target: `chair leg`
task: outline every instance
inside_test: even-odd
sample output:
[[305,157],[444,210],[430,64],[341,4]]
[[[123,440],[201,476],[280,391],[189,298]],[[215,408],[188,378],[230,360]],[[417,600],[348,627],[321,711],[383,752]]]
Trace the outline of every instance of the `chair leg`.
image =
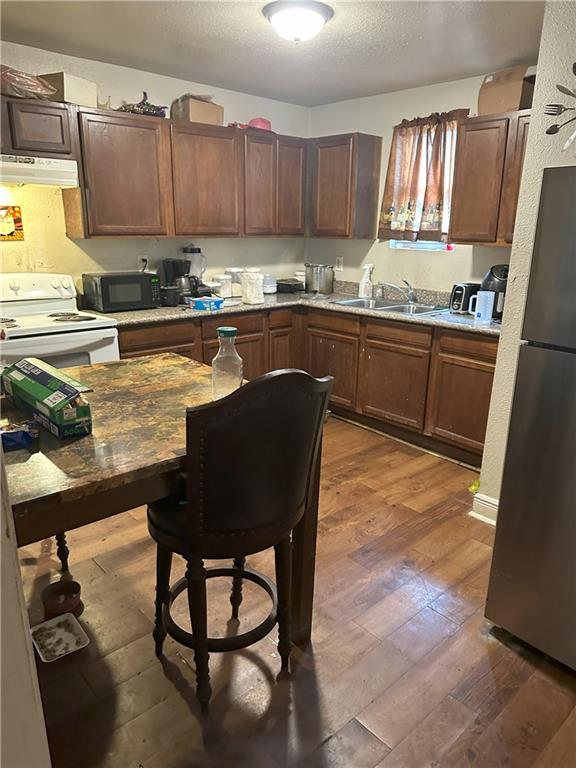
[[61,563],[63,572],[68,572],[69,570],[68,560],[69,556],[69,549],[67,545],[66,536],[65,532],[56,535],[57,551],[57,555]]
[[209,655],[207,647],[207,609],[206,586],[206,572],[201,558],[187,560],[186,578],[191,625],[194,642],[194,658],[196,670],[197,690],[197,697],[200,703],[203,713],[207,713],[212,691],[211,690],[209,668]]
[[243,572],[246,560],[246,557],[239,557],[234,559],[234,570],[232,588],[230,599],[232,607],[232,619],[238,619],[239,609],[243,599],[242,592]]
[[168,594],[170,586],[170,578],[172,558],[172,552],[159,544],[157,546],[156,575],[155,621],[153,636],[155,643],[155,652],[157,657],[162,657],[163,643],[167,634],[164,625],[162,615],[163,605]]
[[275,564],[278,601],[278,632],[279,636],[278,649],[281,659],[281,670],[288,670],[291,647],[290,616],[292,548],[290,537],[288,537],[275,546]]

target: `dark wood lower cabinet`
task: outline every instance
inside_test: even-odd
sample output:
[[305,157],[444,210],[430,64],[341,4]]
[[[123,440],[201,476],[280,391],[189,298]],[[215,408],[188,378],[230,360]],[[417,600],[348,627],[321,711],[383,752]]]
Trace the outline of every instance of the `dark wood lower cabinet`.
[[269,370],[275,370],[296,367],[296,353],[294,339],[295,333],[293,326],[293,314],[291,310],[278,310],[269,314],[268,324],[269,332]]
[[170,352],[183,355],[199,362],[203,362],[203,354],[200,321],[195,322],[180,322],[152,323],[119,329],[119,340],[120,354],[123,359],[140,356]]
[[426,434],[475,453],[482,453],[488,417],[497,350],[497,339],[454,332],[437,330],[435,336],[427,403]]
[[431,330],[425,327],[405,326],[399,323],[388,323],[380,324],[369,322],[365,326],[360,373],[359,410],[364,414],[411,429],[422,431],[424,424],[430,358]]
[[301,366],[315,377],[334,376],[334,384],[331,402],[335,410],[396,436],[477,464],[482,453],[487,422],[498,343],[497,337],[463,331],[436,328],[412,323],[366,318],[326,311],[297,309],[248,312],[188,321],[149,324],[119,329],[120,352],[123,358],[163,352],[175,352],[210,365],[218,350],[217,327],[224,324],[238,327],[237,348],[243,360],[245,378],[251,380],[271,370]]
[[320,377],[330,375],[334,377],[334,383],[331,397],[331,401],[346,408],[354,409],[356,405],[357,379],[359,352],[359,339],[354,337],[322,329],[308,328],[308,370],[313,376]]

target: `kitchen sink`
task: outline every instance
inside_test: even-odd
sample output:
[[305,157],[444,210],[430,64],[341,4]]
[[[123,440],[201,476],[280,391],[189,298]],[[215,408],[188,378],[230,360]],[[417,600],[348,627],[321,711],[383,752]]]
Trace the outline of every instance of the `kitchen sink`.
[[433,305],[429,305],[416,303],[398,304],[397,302],[380,299],[356,298],[352,299],[342,299],[331,302],[338,305],[360,308],[396,312],[401,314],[416,315],[424,315],[447,311],[447,309],[437,307]]
[[344,306],[354,307],[368,309],[386,309],[397,304],[397,302],[380,299],[355,298],[353,299],[348,299],[334,300],[332,303]]
[[413,303],[411,304],[399,304],[386,307],[386,311],[395,312],[412,315],[421,315],[439,313],[448,311],[447,309],[431,305]]

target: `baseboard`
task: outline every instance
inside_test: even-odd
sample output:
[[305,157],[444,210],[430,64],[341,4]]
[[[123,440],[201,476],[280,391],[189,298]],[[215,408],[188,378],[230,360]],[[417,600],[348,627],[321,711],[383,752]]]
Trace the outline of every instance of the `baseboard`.
[[469,515],[489,524],[495,525],[498,512],[499,500],[479,493],[477,493],[474,498],[473,507]]

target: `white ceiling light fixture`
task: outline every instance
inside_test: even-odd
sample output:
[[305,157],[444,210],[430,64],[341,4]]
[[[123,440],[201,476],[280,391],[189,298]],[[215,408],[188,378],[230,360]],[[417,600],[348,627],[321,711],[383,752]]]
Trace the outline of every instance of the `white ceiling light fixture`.
[[264,7],[262,12],[269,21],[278,35],[292,42],[300,42],[309,40],[316,36],[327,22],[331,19],[334,13],[333,9],[324,3],[313,0],[306,2],[292,2],[281,0],[275,0]]

